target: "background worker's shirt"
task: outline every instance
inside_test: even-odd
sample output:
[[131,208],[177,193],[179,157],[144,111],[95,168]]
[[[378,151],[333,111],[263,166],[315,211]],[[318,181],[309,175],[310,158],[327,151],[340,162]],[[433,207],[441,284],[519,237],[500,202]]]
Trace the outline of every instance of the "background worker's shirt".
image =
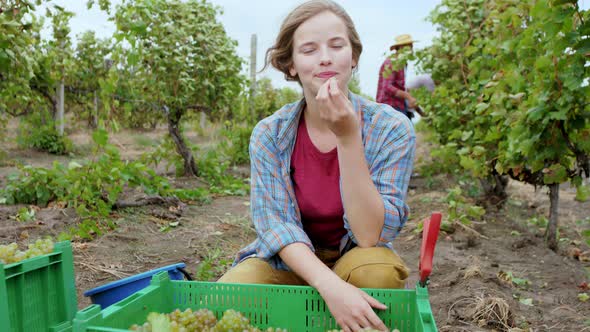
[[[403,98],[395,97],[396,92],[399,90],[405,91],[405,71],[403,68],[399,70],[395,71],[392,68],[392,62],[390,58],[386,58],[381,67],[379,73],[378,85],[377,89],[376,102],[387,104],[400,111],[405,111],[405,103]],[[384,77],[387,71],[391,72],[390,76]]]
[[[249,257],[256,257],[267,260],[275,269],[289,270],[288,266],[280,259],[278,252],[288,245],[297,242],[303,243],[315,252],[314,246],[304,228],[290,172],[291,158],[294,149],[299,122],[305,103],[303,99],[299,102],[286,105],[278,111],[258,123],[253,130],[250,141],[251,177],[251,217],[257,233],[256,240],[238,252],[235,264]],[[408,219],[409,208],[405,201],[415,153],[415,135],[412,123],[406,116],[387,105],[374,103],[350,92],[348,97],[361,122],[361,131],[365,157],[373,183],[383,199],[384,209],[384,223],[377,246],[392,247],[392,242]],[[346,233],[342,240],[356,242],[348,221],[345,209],[343,220]]]

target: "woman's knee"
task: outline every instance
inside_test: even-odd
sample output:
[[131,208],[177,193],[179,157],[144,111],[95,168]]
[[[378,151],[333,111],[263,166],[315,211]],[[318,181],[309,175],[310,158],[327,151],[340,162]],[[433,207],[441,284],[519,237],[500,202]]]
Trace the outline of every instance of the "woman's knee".
[[270,284],[299,285],[303,285],[306,283],[293,272],[274,269],[267,261],[259,258],[248,258],[238,264],[223,275],[217,282],[228,283]]
[[248,258],[233,267],[222,276],[217,282],[228,283],[242,283],[265,284],[274,284],[274,277],[272,268],[268,262],[259,258]]
[[409,273],[408,269],[401,258],[390,249],[382,247],[363,248],[355,247],[338,260],[333,268],[334,272],[344,280],[360,288],[403,288]]

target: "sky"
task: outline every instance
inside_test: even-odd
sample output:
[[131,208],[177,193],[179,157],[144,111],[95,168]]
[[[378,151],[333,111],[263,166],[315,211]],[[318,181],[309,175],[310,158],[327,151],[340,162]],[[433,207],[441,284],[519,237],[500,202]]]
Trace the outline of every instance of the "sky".
[[[394,38],[397,34],[410,33],[414,39],[419,41],[414,47],[419,48],[428,46],[436,32],[430,23],[426,22],[425,18],[440,0],[401,1],[397,0],[337,0],[353,19],[363,44],[363,52],[360,59],[358,71],[362,92],[375,97],[379,69]],[[207,0],[223,8],[223,13],[219,18],[230,38],[238,41],[237,54],[248,62],[244,67],[245,73],[249,72],[250,45],[251,35],[257,34],[257,71],[263,68],[265,51],[272,45],[283,20],[291,10],[304,1],[298,0]],[[86,0],[53,0],[52,3],[57,4],[75,13],[70,23],[72,37],[87,30],[94,30],[100,38],[111,37],[115,27],[108,19],[106,13],[101,12],[96,5],[89,11],[86,6]],[[300,90],[298,84],[293,82],[285,82],[283,74],[270,67],[256,77],[269,77],[275,87],[288,86]],[[409,75],[414,72],[410,66]],[[41,8],[41,14],[45,11]]]
[[[408,33],[417,41],[414,48],[422,48],[428,46],[437,33],[434,27],[425,19],[441,0],[416,0],[412,1],[390,0],[336,0],[348,12],[355,24],[363,45],[363,52],[360,59],[358,71],[362,93],[375,97],[379,69],[396,35]],[[229,36],[238,42],[237,54],[247,61],[244,70],[248,75],[249,65],[251,35],[256,33],[258,42],[257,49],[257,71],[263,68],[265,51],[272,45],[283,20],[291,10],[304,1],[300,0],[207,0],[223,8],[223,13],[219,18]],[[96,5],[89,11],[86,6],[86,0],[53,0],[52,3],[60,5],[76,14],[71,21],[72,37],[87,30],[94,30],[100,38],[111,37],[115,26],[107,20],[107,15],[100,11]],[[282,74],[270,66],[257,77],[269,77],[275,87],[288,86],[299,90],[298,83],[286,82]],[[580,7],[587,10],[590,5],[590,0],[578,0]],[[411,63],[408,69],[408,80],[416,73]]]

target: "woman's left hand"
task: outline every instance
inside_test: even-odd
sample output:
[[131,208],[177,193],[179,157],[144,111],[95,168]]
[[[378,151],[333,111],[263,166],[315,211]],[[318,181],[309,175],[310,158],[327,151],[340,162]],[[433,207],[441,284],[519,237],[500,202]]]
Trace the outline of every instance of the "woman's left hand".
[[325,121],[332,132],[340,139],[352,137],[359,134],[359,121],[351,102],[338,86],[338,82],[336,78],[329,78],[320,88],[316,97],[319,106],[320,118]]

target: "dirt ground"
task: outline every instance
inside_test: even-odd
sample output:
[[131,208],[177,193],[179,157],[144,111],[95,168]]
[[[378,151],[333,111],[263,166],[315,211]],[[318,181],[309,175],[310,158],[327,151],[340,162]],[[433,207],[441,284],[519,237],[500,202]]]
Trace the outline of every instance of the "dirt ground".
[[[508,188],[509,198],[502,207],[488,206],[484,219],[466,228],[456,226],[454,232],[441,232],[435,254],[434,267],[429,288],[431,306],[440,331],[529,331],[590,331],[590,301],[581,302],[577,295],[588,291],[587,284],[590,280],[590,251],[580,236],[581,229],[590,227],[590,201],[578,202],[572,189],[562,189],[560,193],[560,246],[557,253],[547,249],[543,242],[543,231],[531,218],[548,215],[549,202],[545,190],[511,181]],[[87,290],[124,277],[166,265],[184,262],[190,273],[213,281],[227,269],[237,250],[254,239],[255,233],[250,223],[248,197],[217,197],[209,204],[189,204],[184,206],[180,217],[170,218],[165,205],[128,209],[112,213],[117,228],[91,241],[74,241],[76,283],[79,309],[91,303],[82,293]],[[432,177],[414,177],[408,199],[413,214],[394,244],[412,271],[409,283],[412,288],[417,281],[420,244],[420,234],[416,231],[418,224],[434,211],[446,212],[446,190],[455,183],[444,174]],[[22,206],[0,205],[0,245],[16,241],[22,245],[41,236],[50,235],[55,236],[78,221],[73,210],[54,207],[38,209],[34,222],[21,223],[12,218]],[[164,136],[165,129],[149,132],[125,131],[111,135],[111,141],[119,146],[124,157],[134,159]],[[39,166],[49,166],[55,159],[64,162],[78,157],[57,157],[39,152],[20,149],[12,144],[2,145],[10,160],[0,163],[0,185],[14,169],[13,160]],[[74,132],[70,136],[77,146],[89,145],[90,140],[85,132]],[[428,159],[428,145],[419,141],[418,163]],[[174,180],[184,186],[198,185],[198,180],[185,178]],[[197,134],[188,137],[195,143],[209,144]],[[211,264],[204,269],[203,263]]]

